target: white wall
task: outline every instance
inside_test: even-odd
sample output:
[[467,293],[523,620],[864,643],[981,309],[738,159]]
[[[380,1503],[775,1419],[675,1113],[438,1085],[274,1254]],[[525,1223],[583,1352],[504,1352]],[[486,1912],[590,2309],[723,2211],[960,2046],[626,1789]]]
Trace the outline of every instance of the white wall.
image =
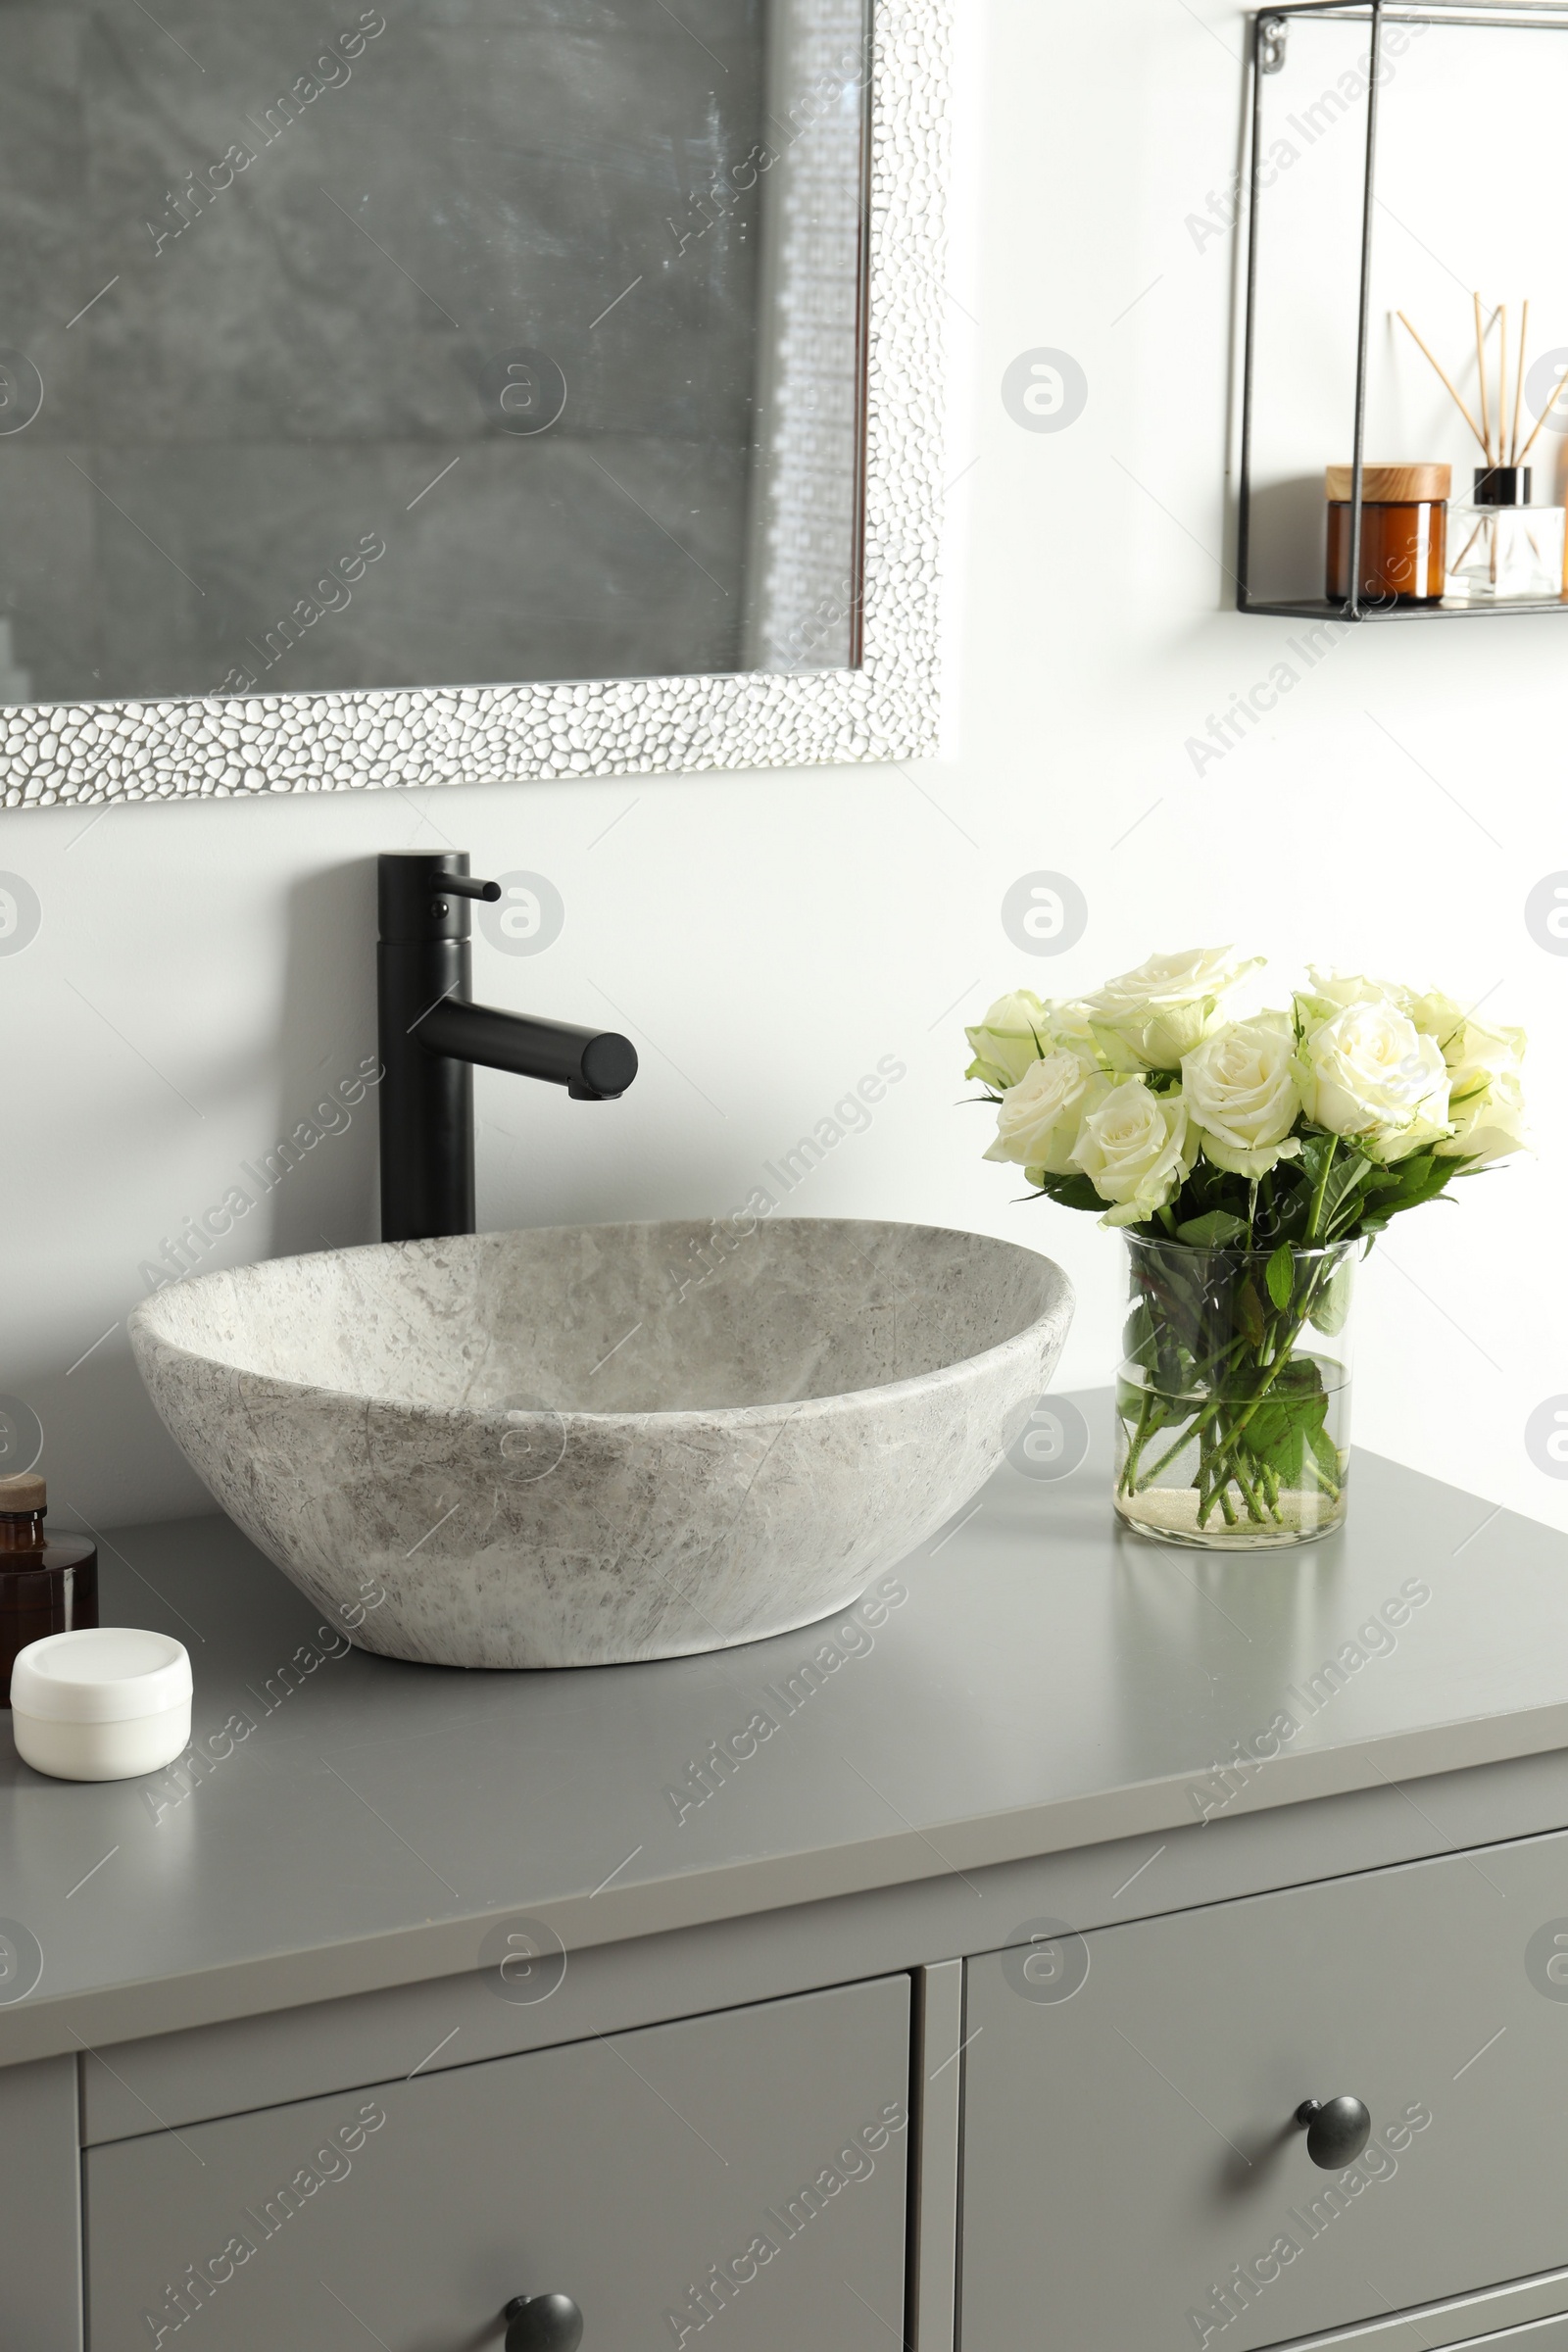
[[[1063,1259],[1080,1290],[1064,1381],[1103,1380],[1115,1357],[1120,1244],[1085,1216],[1013,1201],[1009,1172],[980,1163],[988,1116],[961,1108],[962,1024],[1006,985],[1074,993],[1160,949],[1235,938],[1293,971],[1306,957],[1432,979],[1530,1026],[1541,1158],[1511,1165],[1397,1227],[1366,1274],[1355,1423],[1364,1444],[1568,1528],[1568,1488],[1532,1467],[1522,1438],[1530,1409],[1568,1386],[1560,1247],[1568,970],[1526,933],[1526,892],[1568,858],[1562,789],[1568,624],[1552,618],[1371,627],[1334,648],[1247,741],[1197,776],[1185,742],[1280,661],[1294,624],[1236,615],[1223,570],[1231,242],[1189,229],[1236,168],[1242,17],[1222,0],[987,0],[983,58],[970,48],[954,294],[962,401],[954,453],[959,719],[951,755],[918,769],[572,784],[6,816],[0,863],[32,883],[45,914],[37,940],[0,964],[4,1216],[0,1386],[40,1413],[58,1501],[98,1524],[206,1507],[139,1392],[121,1323],[163,1238],[209,1205],[372,1046],[373,855],[416,843],[468,848],[477,872],[530,867],[554,879],[568,908],[560,943],[532,961],[476,948],[478,993],[514,1007],[630,1026],[645,1072],[621,1105],[577,1106],[551,1090],[479,1074],[481,1224],[723,1212],[884,1054],[905,1059],[909,1075],[790,1200],[802,1212],[929,1219],[1019,1238]],[[213,1262],[370,1238],[374,1120],[365,1109],[241,1224]],[[1082,943],[1054,961],[1021,957],[1000,928],[1004,890],[1036,867],[1073,875],[1091,909]],[[1075,354],[1091,386],[1085,415],[1060,434],[1021,430],[1000,398],[1007,363],[1042,345]]]

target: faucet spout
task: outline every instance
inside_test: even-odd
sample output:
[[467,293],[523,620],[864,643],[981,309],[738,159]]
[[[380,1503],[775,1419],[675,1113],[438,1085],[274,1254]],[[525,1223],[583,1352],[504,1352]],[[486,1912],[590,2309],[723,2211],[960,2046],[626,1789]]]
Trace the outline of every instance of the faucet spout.
[[616,1033],[514,1014],[471,1003],[470,900],[498,900],[499,886],[470,880],[466,852],[384,854],[379,860],[378,998],[381,1232],[387,1242],[469,1234],[475,1230],[472,1068],[476,1063],[564,1087],[575,1101],[610,1101],[623,1094],[637,1075],[638,1057],[630,1041]]
[[632,1043],[617,1033],[522,1016],[450,998],[443,999],[416,1026],[414,1035],[427,1051],[565,1087],[574,1100],[614,1100],[624,1093],[637,1075],[638,1058]]

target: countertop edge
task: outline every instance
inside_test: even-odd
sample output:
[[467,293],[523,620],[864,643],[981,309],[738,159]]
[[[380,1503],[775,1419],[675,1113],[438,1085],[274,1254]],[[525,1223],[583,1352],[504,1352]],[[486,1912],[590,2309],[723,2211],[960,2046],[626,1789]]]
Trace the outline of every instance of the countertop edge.
[[[1222,1766],[1217,1757],[1211,1767],[1026,1808],[937,1825],[935,1834],[908,1829],[805,1854],[769,1856],[592,1894],[524,1898],[508,1906],[186,1973],[0,2008],[0,2067],[468,1973],[476,1966],[479,1937],[499,1919],[525,1914],[549,1924],[569,1952],[1070,1851],[1193,1825],[1204,1816],[1195,1794]],[[1419,1726],[1344,1747],[1289,1752],[1249,1767],[1252,1779],[1208,1817],[1286,1809],[1320,1798],[1568,1748],[1568,1701],[1522,1711]]]

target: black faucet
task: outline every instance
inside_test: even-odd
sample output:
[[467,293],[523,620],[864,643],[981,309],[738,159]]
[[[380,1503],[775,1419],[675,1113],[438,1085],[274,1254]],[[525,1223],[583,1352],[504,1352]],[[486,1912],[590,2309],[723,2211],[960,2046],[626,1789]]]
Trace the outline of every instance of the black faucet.
[[619,1034],[517,1015],[471,1003],[470,901],[500,901],[500,884],[469,878],[467,852],[384,854],[378,858],[378,998],[381,1234],[384,1242],[469,1234],[475,1230],[472,1065],[478,1063],[564,1086],[575,1101],[610,1101],[622,1095],[636,1077],[639,1059],[631,1043]]

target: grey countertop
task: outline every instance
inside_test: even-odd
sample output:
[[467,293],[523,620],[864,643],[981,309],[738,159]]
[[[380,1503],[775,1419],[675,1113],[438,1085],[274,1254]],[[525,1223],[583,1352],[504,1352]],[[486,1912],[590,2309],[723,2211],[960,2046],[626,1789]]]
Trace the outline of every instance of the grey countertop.
[[[956,1521],[847,1617],[748,1647],[675,1662],[544,1673],[470,1673],[396,1663],[342,1647],[292,1587],[220,1517],[122,1530],[103,1549],[103,1617],[176,1633],[194,1659],[196,1768],[144,1781],[80,1787],[35,1776],[0,1732],[0,1915],[42,1952],[36,1984],[0,2005],[0,2063],[469,1970],[501,1914],[540,1918],[570,1949],[696,1925],[1568,1745],[1568,1538],[1377,1457],[1356,1456],[1348,1532],[1291,1554],[1226,1558],[1149,1544],[1116,1532],[1108,1501],[1108,1397],[1081,1397],[1097,1439],[1086,1463],[1057,1484],[1004,1468]],[[690,1770],[716,1740],[742,1751],[703,1803]]]

